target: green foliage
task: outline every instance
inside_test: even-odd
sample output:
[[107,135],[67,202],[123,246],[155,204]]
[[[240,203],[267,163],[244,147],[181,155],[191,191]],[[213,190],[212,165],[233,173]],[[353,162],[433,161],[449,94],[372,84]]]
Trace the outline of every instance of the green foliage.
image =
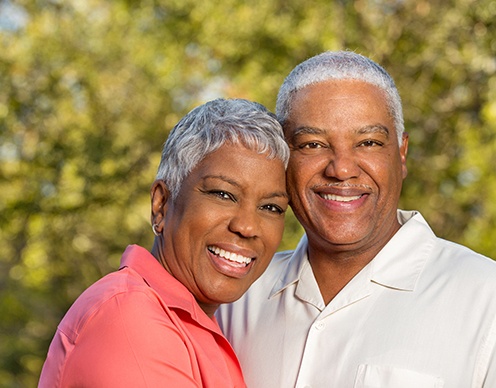
[[[24,16],[16,29],[2,22],[5,11],[0,11],[0,255],[0,387],[35,387],[49,342],[61,317],[77,296],[96,279],[116,268],[125,246],[135,242],[149,247],[153,240],[149,223],[149,191],[167,132],[191,108],[214,97],[241,97],[259,101],[273,110],[279,85],[296,63],[327,49],[351,49],[371,57],[388,69],[397,82],[404,101],[406,126],[410,135],[409,174],[403,190],[402,207],[421,210],[439,235],[464,244],[495,258],[496,204],[492,198],[496,192],[496,88],[495,35],[496,6],[493,0],[411,1],[359,0],[355,1],[301,0],[202,1],[190,0],[86,0],[24,0],[6,3],[17,7],[13,15]],[[302,231],[290,213],[281,249],[294,247]]]

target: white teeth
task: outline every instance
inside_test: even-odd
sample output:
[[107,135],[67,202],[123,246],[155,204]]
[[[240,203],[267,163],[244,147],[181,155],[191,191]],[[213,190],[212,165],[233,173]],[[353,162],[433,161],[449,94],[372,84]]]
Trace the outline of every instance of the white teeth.
[[361,195],[355,196],[345,196],[347,197],[331,194],[320,194],[321,197],[327,200],[331,200],[339,202],[350,202],[358,199],[362,196]]
[[252,260],[252,259],[232,252],[226,251],[215,246],[208,246],[208,249],[212,252],[219,256],[231,261],[233,261],[237,263],[244,264],[248,265]]

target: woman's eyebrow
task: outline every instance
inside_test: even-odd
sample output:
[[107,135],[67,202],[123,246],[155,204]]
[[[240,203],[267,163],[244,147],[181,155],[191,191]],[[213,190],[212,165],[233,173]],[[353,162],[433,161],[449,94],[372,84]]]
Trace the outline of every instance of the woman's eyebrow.
[[239,183],[229,177],[228,177],[224,175],[206,175],[201,178],[203,181],[211,179],[215,180],[219,180],[227,183],[234,186],[239,187]]
[[272,193],[271,193],[268,195],[264,196],[264,199],[278,198],[278,197],[286,199],[289,199],[289,194],[285,191],[277,191]]

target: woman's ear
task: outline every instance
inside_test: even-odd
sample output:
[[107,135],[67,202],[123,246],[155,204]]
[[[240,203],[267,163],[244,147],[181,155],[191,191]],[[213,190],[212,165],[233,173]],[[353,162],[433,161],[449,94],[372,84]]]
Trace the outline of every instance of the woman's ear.
[[159,234],[163,231],[163,223],[169,202],[170,198],[170,193],[165,182],[159,179],[155,181],[152,185],[150,195],[151,193],[151,223],[155,234]]

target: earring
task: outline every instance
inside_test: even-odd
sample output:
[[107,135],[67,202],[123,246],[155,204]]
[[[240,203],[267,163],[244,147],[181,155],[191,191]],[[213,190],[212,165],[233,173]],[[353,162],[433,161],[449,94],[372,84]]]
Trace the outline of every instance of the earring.
[[159,236],[161,234],[157,232],[156,227],[158,226],[157,224],[153,224],[152,227],[153,232],[155,236]]

